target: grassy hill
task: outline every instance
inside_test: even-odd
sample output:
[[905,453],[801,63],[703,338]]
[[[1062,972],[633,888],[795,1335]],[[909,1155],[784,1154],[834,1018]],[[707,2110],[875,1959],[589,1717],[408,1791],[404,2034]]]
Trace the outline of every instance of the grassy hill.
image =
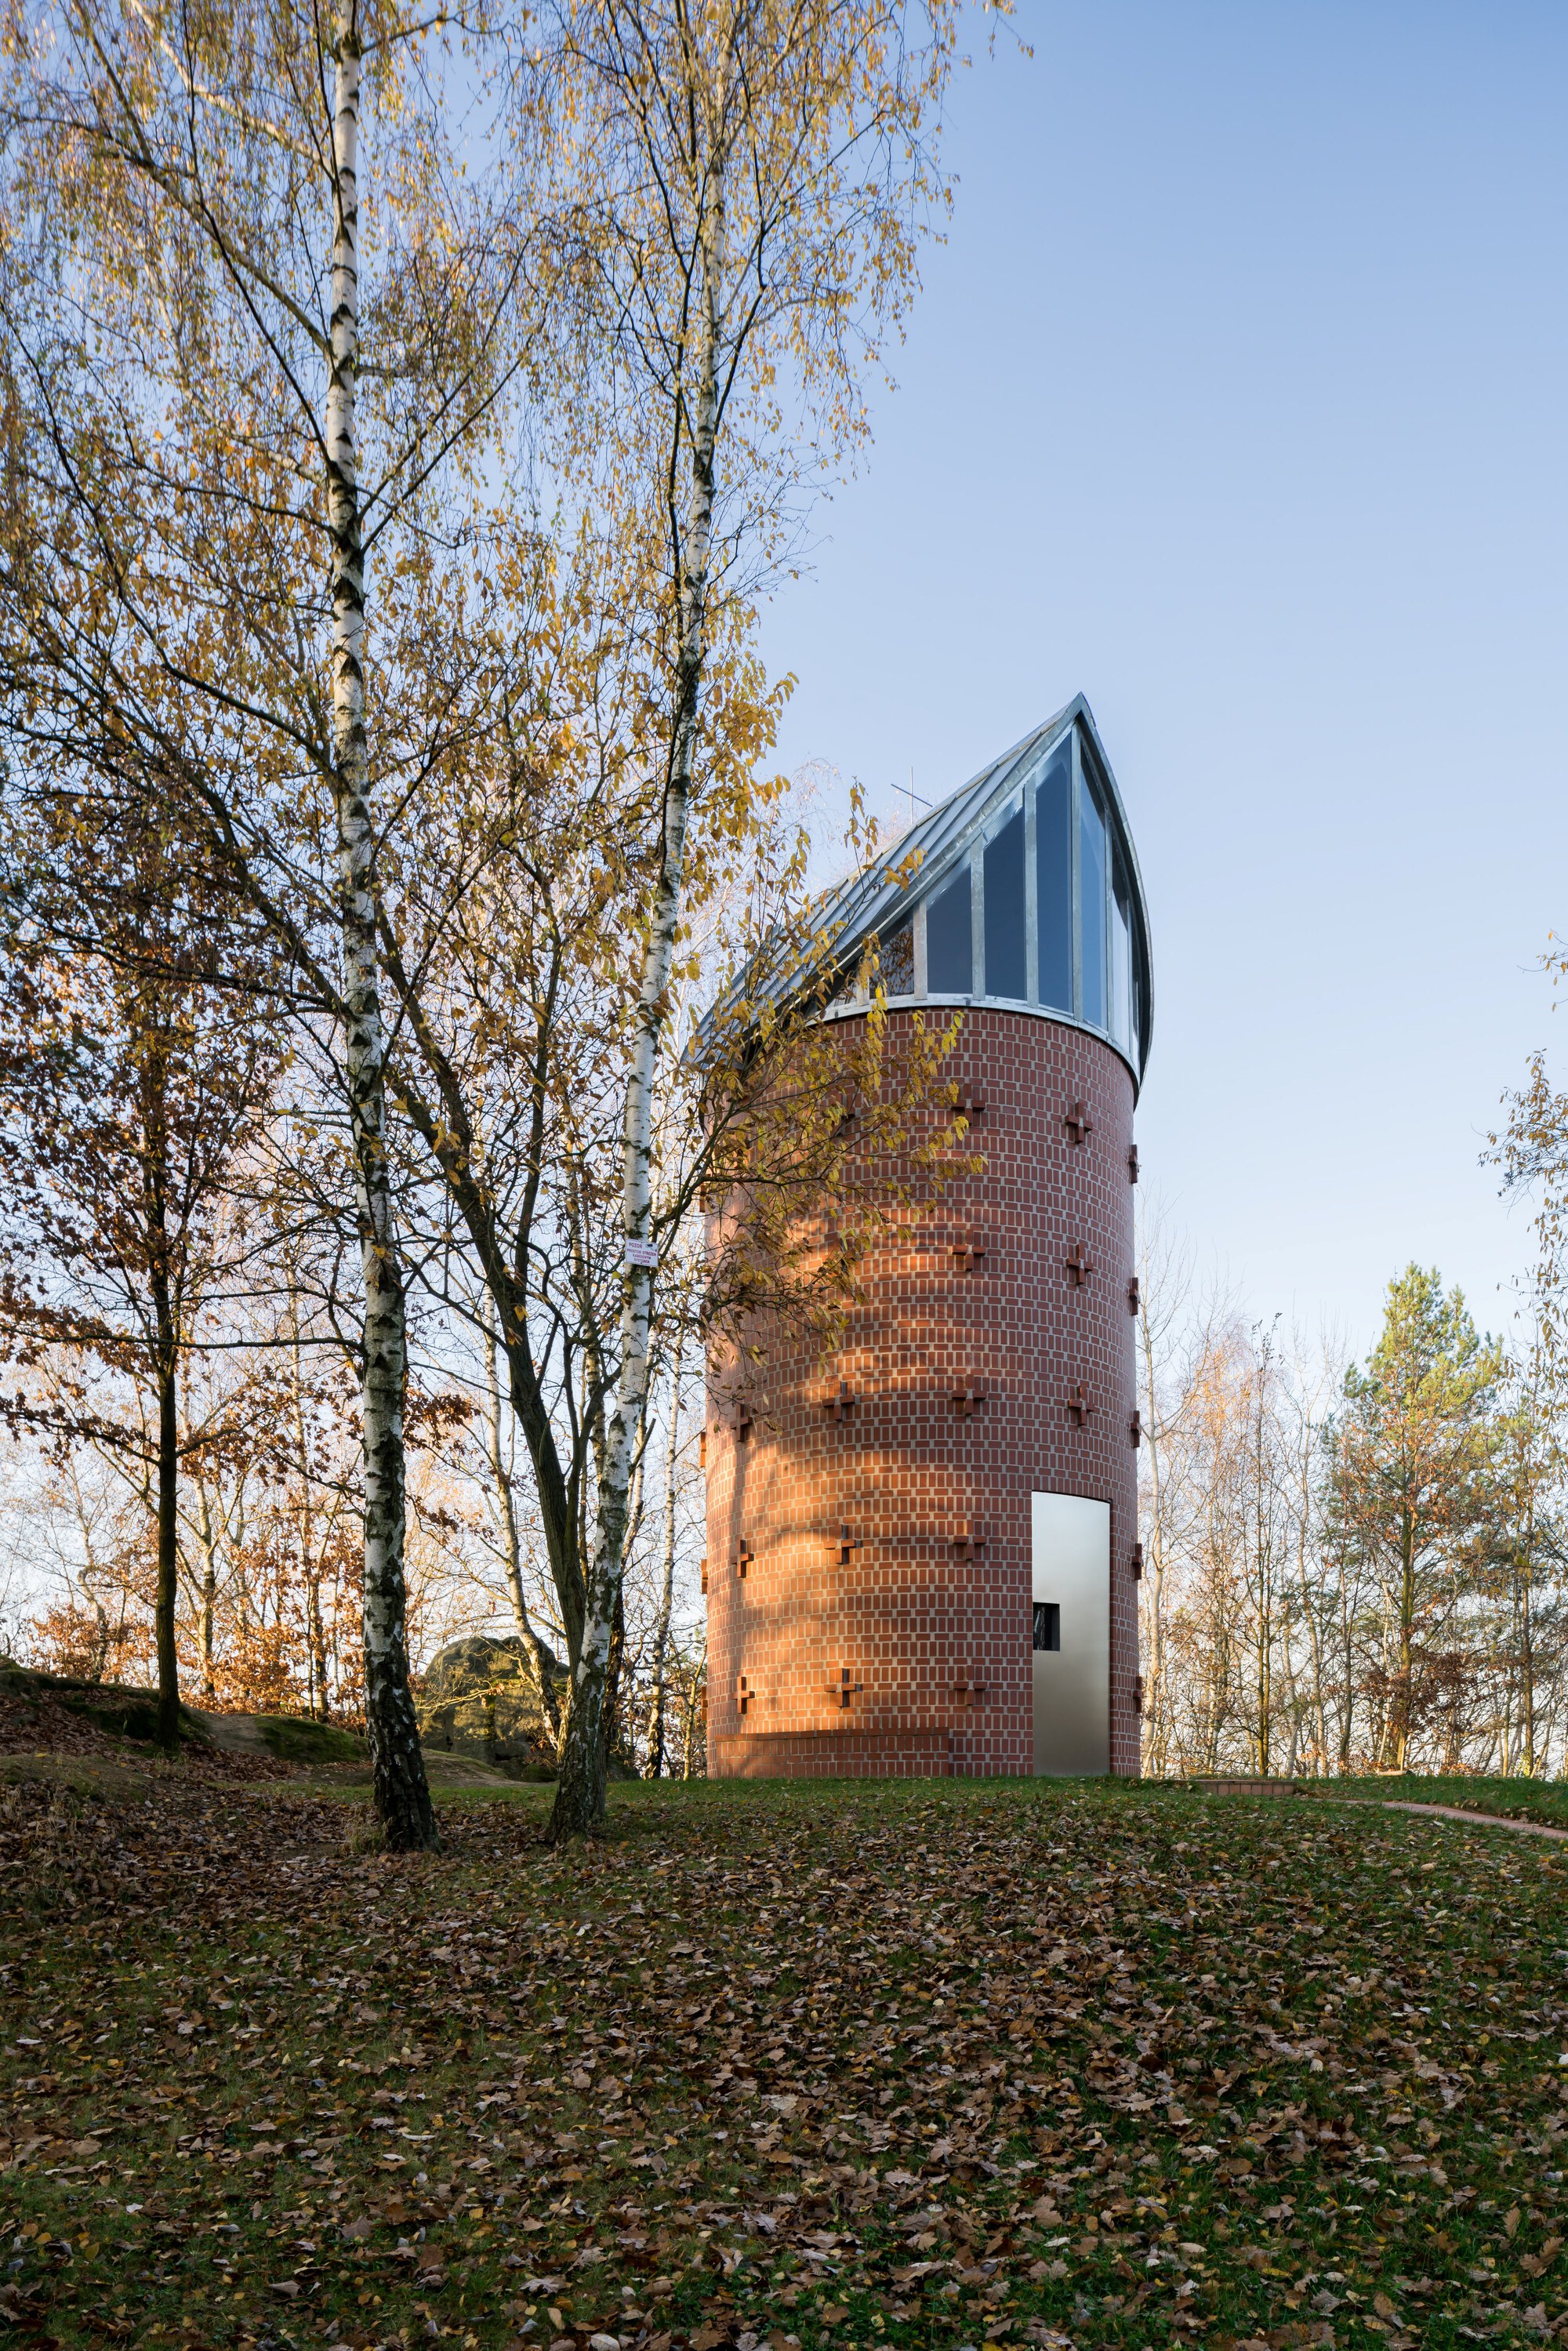
[[413,2344],[689,2346],[1059,2346],[1535,2343],[1568,2323],[1561,2253],[1568,2008],[1567,1856],[1544,1841],[1355,1805],[1231,1801],[1074,1782],[618,1787],[609,1834],[590,1849],[553,1855],[540,1839],[548,1791],[508,1785],[444,1799],[444,1850],[413,1861],[361,1850],[355,1807],[287,1779],[220,1784],[167,1771],[133,1797],[87,1798],[43,1782],[0,1790],[1,1980],[9,2027],[0,2071],[15,2325],[63,2344]]

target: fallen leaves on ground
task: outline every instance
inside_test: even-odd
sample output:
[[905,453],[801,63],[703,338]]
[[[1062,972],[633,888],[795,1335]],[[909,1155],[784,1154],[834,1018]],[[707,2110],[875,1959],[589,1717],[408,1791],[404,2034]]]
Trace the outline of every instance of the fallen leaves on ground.
[[[617,1789],[611,1834],[587,1849],[545,1850],[540,1791],[448,1806],[441,1855],[402,1861],[350,1850],[345,1808],[287,1787],[204,1784],[169,1775],[141,1803],[81,1807],[46,1905],[5,1905],[0,2163],[13,2247],[5,2314],[18,2342],[545,2346],[573,2351],[964,2345],[1286,2346],[1536,2342],[1568,2326],[1560,2229],[1568,2016],[1563,1865],[1554,1848],[1500,1851],[1459,1825],[1375,1812],[1023,1782]],[[1,1885],[26,1877],[28,1823],[0,1815]],[[59,1791],[18,1789],[12,1805],[58,1805]]]

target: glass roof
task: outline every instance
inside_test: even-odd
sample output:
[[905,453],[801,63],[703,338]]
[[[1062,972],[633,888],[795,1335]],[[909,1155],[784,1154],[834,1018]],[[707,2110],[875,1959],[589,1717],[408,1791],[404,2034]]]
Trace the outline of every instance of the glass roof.
[[[1136,861],[1119,792],[1082,695],[911,828],[875,872],[852,883],[823,913],[841,977],[828,1015],[850,1014],[879,985],[890,1004],[995,1002],[1070,1022],[1103,1036],[1123,1054],[1137,1081],[1146,1062],[1153,1011],[1148,924]],[[912,878],[896,881],[912,858],[918,860]]]

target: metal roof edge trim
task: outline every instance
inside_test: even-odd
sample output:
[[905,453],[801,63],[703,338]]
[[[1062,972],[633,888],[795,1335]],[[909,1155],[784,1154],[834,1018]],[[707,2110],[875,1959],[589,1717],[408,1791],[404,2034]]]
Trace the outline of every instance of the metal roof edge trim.
[[[1045,1021],[1084,1036],[1121,1059],[1132,1080],[1135,1102],[1141,1095],[1143,1079],[1128,1054],[1109,1033],[1069,1013],[1024,1000],[976,996],[936,995],[887,998],[884,1009],[890,1015],[934,1008],[940,1010],[995,1010]],[[868,1017],[869,1006],[865,1004],[830,1005],[817,1017],[822,1024]]]

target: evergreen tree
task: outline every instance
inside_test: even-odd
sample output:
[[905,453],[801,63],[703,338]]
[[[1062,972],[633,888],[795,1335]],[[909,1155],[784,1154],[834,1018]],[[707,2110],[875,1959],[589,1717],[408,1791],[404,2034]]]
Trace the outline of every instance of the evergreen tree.
[[1364,1367],[1353,1366],[1345,1377],[1344,1405],[1335,1434],[1335,1498],[1348,1535],[1375,1573],[1383,1601],[1371,1678],[1383,1761],[1406,1770],[1413,1739],[1441,1709],[1463,1660],[1444,1636],[1464,1597],[1485,1573],[1493,1556],[1497,1495],[1493,1463],[1504,1356],[1494,1340],[1479,1333],[1458,1288],[1445,1293],[1438,1271],[1411,1264],[1389,1284],[1383,1330]]

